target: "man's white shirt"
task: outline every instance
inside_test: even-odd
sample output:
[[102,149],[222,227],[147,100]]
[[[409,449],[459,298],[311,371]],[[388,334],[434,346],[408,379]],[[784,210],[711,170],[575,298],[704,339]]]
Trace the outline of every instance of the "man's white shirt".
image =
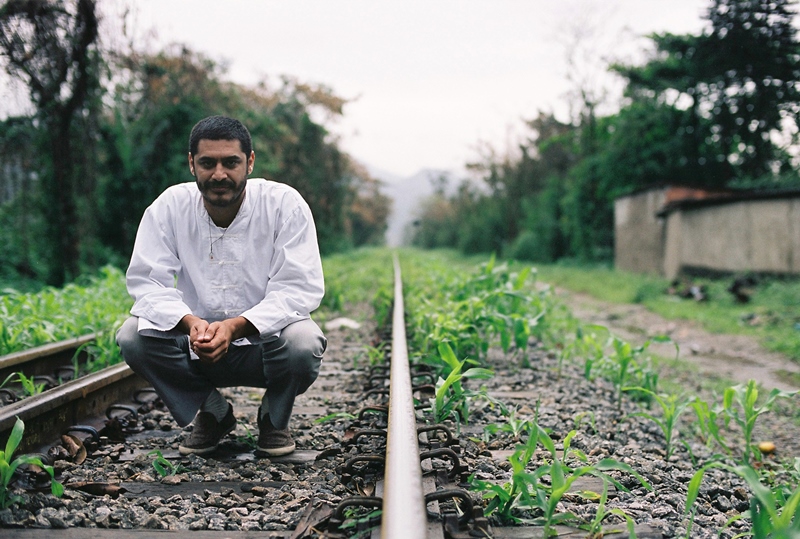
[[183,334],[173,329],[186,314],[193,314],[210,322],[243,316],[257,328],[259,335],[241,339],[232,344],[256,344],[276,335],[289,324],[310,317],[310,313],[318,307],[324,294],[324,282],[315,226],[309,207],[296,190],[287,185],[263,179],[247,179],[245,198],[233,222],[225,230],[216,226],[205,209],[201,193],[194,181],[169,187],[146,210],[139,227],[127,276],[128,290],[135,300],[130,314],[139,317],[139,333],[157,337],[177,337]]

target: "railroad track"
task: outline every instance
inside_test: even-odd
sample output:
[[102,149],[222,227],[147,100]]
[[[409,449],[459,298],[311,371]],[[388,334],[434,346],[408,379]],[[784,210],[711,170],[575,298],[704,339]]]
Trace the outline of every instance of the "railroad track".
[[[474,493],[468,491],[467,478],[481,459],[504,461],[510,450],[489,451],[463,439],[480,437],[480,426],[467,426],[458,434],[441,425],[420,424],[420,407],[431,398],[435,379],[424,367],[410,365],[406,343],[403,296],[399,263],[395,260],[394,293],[391,340],[385,363],[356,369],[354,356],[362,355],[364,346],[342,331],[327,331],[330,345],[318,380],[296,403],[292,426],[299,449],[289,456],[266,459],[253,452],[252,440],[259,397],[237,388],[225,394],[233,402],[239,426],[209,458],[180,456],[176,448],[183,434],[143,381],[123,364],[59,385],[35,397],[0,407],[0,446],[18,417],[26,423],[21,451],[47,455],[63,435],[77,437],[89,451],[85,462],[79,465],[68,458],[52,462],[67,489],[63,501],[42,493],[30,494],[29,506],[44,507],[35,515],[0,510],[0,534],[5,538],[52,539],[53,529],[64,538],[104,538],[157,537],[169,530],[169,539],[206,537],[300,539],[304,538],[441,539],[544,537],[542,527],[491,528]],[[531,391],[498,390],[493,394],[524,406],[537,398]],[[18,482],[44,491],[50,481],[30,468]],[[74,342],[70,353],[68,345],[50,347],[69,359],[84,342]],[[576,482],[575,490],[602,491],[603,484]],[[585,537],[581,530],[559,527],[559,537]],[[647,526],[636,527],[639,538],[662,537]],[[372,342],[374,328],[366,327],[362,339]],[[44,349],[27,353],[32,358],[50,355]],[[156,465],[169,468],[162,478],[154,472]],[[604,537],[628,537],[617,528]],[[40,372],[19,362],[10,367]]]
[[[395,300],[388,367],[378,366],[371,370],[364,393],[367,404],[360,415],[373,418],[366,429],[355,430],[341,452],[338,467],[342,481],[357,484],[354,495],[343,496],[338,504],[315,509],[309,504],[308,518],[289,533],[271,532],[270,537],[313,537],[312,528],[323,529],[326,537],[346,537],[354,532],[345,522],[356,512],[373,509],[380,510],[380,519],[364,518],[356,524],[356,534],[372,527],[371,536],[385,538],[431,538],[485,536],[478,533],[470,535],[475,523],[467,524],[473,515],[471,499],[465,491],[455,491],[451,482],[460,472],[456,451],[428,439],[431,428],[418,430],[413,394],[421,390],[413,386],[406,345],[400,265],[395,259]],[[17,418],[25,421],[25,433],[18,453],[37,453],[44,458],[62,434],[78,434],[84,443],[104,453],[103,428],[117,417],[136,426],[137,410],[153,406],[155,396],[148,391],[147,384],[123,363],[86,376],[68,380],[39,394],[0,407],[0,441],[6,440]],[[95,337],[88,336],[0,358],[0,373],[22,372],[27,376],[42,377],[69,366],[76,351]],[[226,481],[213,484],[176,484],[123,482],[121,488],[137,495],[190,495],[209,489],[219,488],[242,492],[283,486],[285,482]],[[270,459],[278,463],[308,463],[326,456],[324,451],[299,451],[292,456]],[[3,537],[43,537],[49,532],[30,528],[4,530]],[[259,460],[249,453],[225,452],[222,446],[216,457],[225,462]],[[117,453],[116,461],[133,461],[143,451],[123,450]],[[102,529],[103,537],[136,535],[136,530]],[[93,537],[95,532],[81,528],[69,528],[67,537]],[[166,459],[178,462],[183,458],[173,450],[164,450],[159,453]],[[147,439],[148,433],[139,429],[128,438]],[[434,462],[449,465],[449,470],[435,473]],[[439,502],[449,502],[456,511],[445,512]],[[437,436],[455,445],[452,433]],[[487,528],[487,522],[478,515],[478,525]],[[420,438],[427,446],[420,457]],[[365,481],[374,485],[364,490]],[[300,527],[308,528],[308,536]],[[366,490],[372,495],[360,495]]]
[[26,397],[20,384],[9,384],[3,388],[4,406],[0,407],[0,440],[7,439],[18,417],[26,423],[25,435],[18,451],[40,453],[57,440],[53,435],[77,424],[99,429],[104,421],[100,419],[106,412],[125,405],[132,406],[134,402],[120,400],[123,395],[136,395],[136,391],[144,388],[148,385],[125,365],[116,365],[85,376],[75,377],[74,360],[79,364],[86,358],[86,354],[81,352],[82,348],[97,338],[96,333],[39,347],[0,357],[0,380],[4,380],[11,374],[20,373],[37,385],[42,384],[47,390]]

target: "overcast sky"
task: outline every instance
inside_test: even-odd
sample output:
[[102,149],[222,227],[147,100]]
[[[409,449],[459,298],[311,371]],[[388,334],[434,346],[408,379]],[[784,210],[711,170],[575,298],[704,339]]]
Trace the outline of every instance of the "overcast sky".
[[[709,0],[163,0],[135,0],[133,24],[138,33],[153,29],[148,46],[178,42],[230,64],[229,78],[246,84],[288,73],[306,82],[324,83],[340,96],[353,100],[345,108],[345,116],[330,128],[341,136],[343,148],[361,162],[398,175],[408,176],[423,168],[456,169],[476,157],[478,145],[486,142],[502,152],[523,130],[523,119],[533,118],[540,110],[556,112],[563,121],[569,118],[569,91],[580,83],[607,93],[609,106],[617,102],[619,83],[602,71],[608,58],[637,59],[647,42],[642,36],[652,32],[697,33],[703,28],[702,14]],[[575,58],[575,67],[569,68],[569,57]]]

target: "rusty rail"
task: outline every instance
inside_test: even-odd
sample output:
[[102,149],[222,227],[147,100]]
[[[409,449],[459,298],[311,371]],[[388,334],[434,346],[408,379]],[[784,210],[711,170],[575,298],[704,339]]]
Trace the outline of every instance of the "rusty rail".
[[100,418],[108,407],[119,402],[120,395],[132,394],[134,390],[145,387],[147,383],[130,369],[126,364],[121,363],[66,383],[37,395],[0,408],[0,440],[6,440],[17,419],[22,419],[26,424],[25,435],[19,448],[20,452],[40,450],[57,441],[64,429],[79,422],[85,422],[87,418]]
[[9,354],[0,356],[0,383],[11,373],[20,371],[28,376],[52,373],[58,366],[71,365],[73,356],[80,347],[93,341],[99,336],[96,332],[86,335],[40,346]]

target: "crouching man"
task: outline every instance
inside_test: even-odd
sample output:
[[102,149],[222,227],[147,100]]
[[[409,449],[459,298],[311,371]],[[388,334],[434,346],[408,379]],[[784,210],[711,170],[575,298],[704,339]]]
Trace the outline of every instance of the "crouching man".
[[188,164],[195,181],[169,186],[145,212],[139,226],[127,275],[127,288],[134,300],[131,315],[116,334],[125,362],[151,384],[181,427],[193,422],[193,430],[178,448],[182,454],[204,454],[215,450],[222,438],[237,427],[232,407],[217,389],[222,387],[245,386],[266,388],[258,414],[258,449],[271,457],[289,454],[296,448],[288,427],[295,398],[316,380],[327,341],[309,314],[318,307],[325,290],[314,222],[308,205],[292,187],[263,179],[247,179],[256,161],[250,134],[241,121],[214,115],[199,122],[190,134]]

